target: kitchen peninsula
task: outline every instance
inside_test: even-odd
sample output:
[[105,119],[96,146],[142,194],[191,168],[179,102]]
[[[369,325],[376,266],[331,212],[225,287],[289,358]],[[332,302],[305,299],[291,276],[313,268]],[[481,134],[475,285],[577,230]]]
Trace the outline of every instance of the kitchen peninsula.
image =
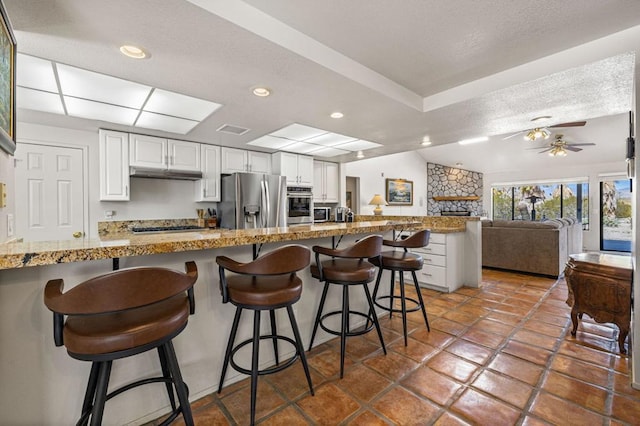
[[[394,233],[431,227],[432,235],[461,236],[461,243],[473,245],[462,252],[479,254],[478,246],[473,246],[477,221],[454,218],[390,217],[359,217],[355,223],[334,223],[248,230],[209,230],[160,234],[137,235],[127,232],[111,232],[99,238],[54,242],[0,244],[0,336],[2,343],[0,354],[0,373],[4,379],[0,393],[0,409],[7,424],[71,424],[76,421],[82,401],[81,397],[90,365],[72,359],[53,343],[51,314],[43,304],[43,287],[49,279],[63,278],[67,289],[87,279],[110,271],[113,267],[112,258],[120,258],[120,267],[145,266],[161,266],[182,270],[185,261],[194,260],[198,266],[199,278],[195,286],[196,311],[185,330],[174,342],[182,371],[189,388],[192,401],[211,393],[217,388],[224,349],[231,325],[232,307],[221,303],[215,256],[225,255],[240,261],[250,261],[253,255],[250,245],[263,245],[263,252],[290,243],[330,246],[334,243],[345,246],[368,234],[383,234],[390,239]],[[167,411],[168,401],[163,386],[150,386],[129,394],[128,398],[115,398],[108,403],[105,420],[110,424],[139,424],[157,418]],[[306,270],[299,273],[305,285],[302,297],[294,306],[303,341],[308,342],[322,287]],[[130,382],[130,373],[151,375],[160,369],[154,354],[143,354],[120,362],[114,366],[111,382],[114,387]],[[463,262],[470,266],[462,277],[465,285],[477,286],[480,281],[479,256],[476,262]],[[265,366],[274,360],[268,344],[260,360]],[[329,292],[327,303],[330,307],[339,304],[339,295]],[[239,340],[249,336],[251,327],[240,325]],[[251,354],[238,353],[239,363],[248,363]],[[353,299],[353,309],[364,309],[365,301]],[[246,376],[237,374],[228,376],[227,385]],[[288,323],[280,311],[277,316],[278,323],[285,327]],[[323,332],[317,336],[319,343],[333,337]]]

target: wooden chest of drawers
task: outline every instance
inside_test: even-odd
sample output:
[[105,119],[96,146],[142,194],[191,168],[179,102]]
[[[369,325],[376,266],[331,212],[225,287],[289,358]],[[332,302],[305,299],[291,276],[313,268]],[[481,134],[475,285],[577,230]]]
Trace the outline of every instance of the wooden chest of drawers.
[[631,258],[627,256],[595,253],[580,253],[582,254],[571,255],[565,269],[565,276],[569,292],[567,304],[572,307],[571,316],[573,324],[572,335],[576,335],[579,319],[585,313],[600,323],[615,323],[619,329],[618,343],[621,353],[625,353],[624,342],[630,330],[632,271]]

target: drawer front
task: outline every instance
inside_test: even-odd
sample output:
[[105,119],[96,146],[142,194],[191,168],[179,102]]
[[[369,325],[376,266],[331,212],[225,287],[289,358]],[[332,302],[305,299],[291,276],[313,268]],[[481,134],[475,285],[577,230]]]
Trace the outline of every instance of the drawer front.
[[422,256],[424,260],[424,264],[427,265],[441,266],[442,267],[446,266],[446,258],[445,256],[430,254],[423,254]]
[[430,284],[441,286],[446,286],[446,268],[440,266],[426,265],[418,273],[418,281]]
[[413,249],[411,250],[422,255],[427,255],[431,254],[440,255],[444,256],[446,253],[446,246],[442,244],[433,244],[431,243],[425,247],[417,248],[418,249]]
[[445,244],[446,242],[446,234],[440,233],[431,233],[430,236],[430,243]]

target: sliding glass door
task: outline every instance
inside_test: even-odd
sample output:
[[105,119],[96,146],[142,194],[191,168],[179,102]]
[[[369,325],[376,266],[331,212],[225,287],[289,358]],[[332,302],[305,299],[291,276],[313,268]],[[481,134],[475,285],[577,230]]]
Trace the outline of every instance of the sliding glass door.
[[632,232],[631,223],[632,207],[631,193],[632,189],[631,184],[631,180],[627,179],[600,181],[600,203],[601,217],[600,224],[601,228],[600,237],[600,250],[607,251],[631,252],[631,246]]

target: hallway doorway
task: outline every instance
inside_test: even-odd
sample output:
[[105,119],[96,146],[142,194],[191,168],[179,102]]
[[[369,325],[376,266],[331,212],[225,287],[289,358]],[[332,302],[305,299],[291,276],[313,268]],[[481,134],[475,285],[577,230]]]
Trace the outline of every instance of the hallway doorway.
[[346,181],[345,206],[353,211],[355,215],[360,214],[360,196],[359,192],[360,184],[360,177],[355,177],[347,176]]

